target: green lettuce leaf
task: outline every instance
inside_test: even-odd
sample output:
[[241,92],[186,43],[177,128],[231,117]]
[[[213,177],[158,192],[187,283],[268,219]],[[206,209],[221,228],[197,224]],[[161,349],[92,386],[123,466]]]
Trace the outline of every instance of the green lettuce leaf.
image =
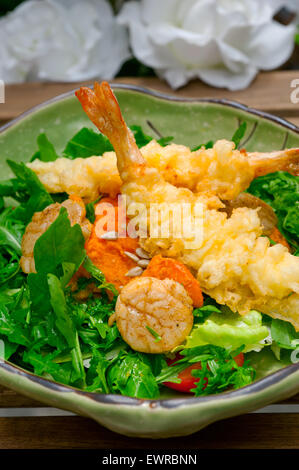
[[242,317],[233,313],[227,308],[222,308],[222,313],[212,313],[204,323],[195,325],[183,348],[187,349],[210,344],[232,350],[234,350],[244,345],[244,353],[256,349],[262,349],[264,345],[260,343],[269,336],[268,328],[262,325],[262,315],[256,311],[252,311],[248,314]]

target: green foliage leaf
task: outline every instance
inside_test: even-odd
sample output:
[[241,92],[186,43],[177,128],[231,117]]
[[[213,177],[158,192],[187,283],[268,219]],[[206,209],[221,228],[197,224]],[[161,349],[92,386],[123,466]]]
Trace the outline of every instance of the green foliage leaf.
[[235,148],[238,148],[246,132],[247,127],[247,123],[245,122],[243,122],[239,127],[234,134],[231,141],[235,143]]
[[202,147],[206,147],[204,148],[207,149],[213,148],[214,144],[215,143],[211,140],[204,144],[201,144],[193,148],[192,147],[192,152],[196,151],[202,148]]
[[171,365],[165,364],[161,372],[156,378],[157,383],[170,382],[180,383],[180,379],[178,378],[178,374],[193,364],[201,362],[201,369],[194,369],[191,374],[199,380],[197,386],[192,390],[196,396],[203,396],[222,392],[230,388],[240,388],[247,385],[253,381],[255,377],[255,370],[250,366],[248,361],[245,361],[243,366],[238,366],[233,358],[242,351],[242,347],[234,351],[220,347],[211,345],[204,345],[206,346],[197,347],[190,349],[186,349],[180,352],[183,357]]
[[[132,131],[137,145],[140,148],[146,145],[153,140],[153,137],[146,134],[144,132],[141,126],[137,125],[133,125],[129,127]],[[173,137],[169,136],[165,137],[160,137],[157,141],[161,146],[165,146],[169,144],[173,139]]]
[[107,381],[111,389],[115,393],[120,393],[129,396],[139,398],[157,398],[159,395],[159,389],[154,376],[150,367],[139,358],[137,354],[132,352],[125,355],[124,357],[120,357],[114,365],[110,367],[107,373]]
[[99,268],[96,267],[88,257],[87,256],[84,262],[84,267],[92,276],[96,281],[98,281],[97,287],[100,289],[106,289],[110,290],[116,297],[118,294],[118,292],[116,288],[113,284],[109,283],[107,283],[104,275]]
[[287,322],[277,319],[273,319],[271,323],[271,333],[273,341],[275,341],[279,347],[287,349],[294,349],[298,348],[299,333],[296,332],[295,329],[291,323]]
[[17,255],[21,255],[21,242],[24,231],[24,226],[22,223],[13,221],[12,217],[14,211],[10,208],[5,209],[0,215],[0,244],[1,248],[4,246],[12,249]]
[[9,160],[7,162],[21,184],[25,187],[28,194],[28,199],[20,204],[14,211],[13,214],[14,219],[19,220],[26,224],[30,222],[34,213],[42,210],[49,205],[53,203],[53,200],[40,181],[34,172],[23,163],[19,164],[13,161]]
[[84,243],[84,239],[81,228],[78,224],[71,226],[66,208],[62,207],[57,218],[35,243],[34,252],[35,265],[37,273],[32,273],[28,275],[28,282],[33,309],[44,313],[49,310],[50,304],[49,291],[47,277],[48,274],[53,274],[62,279],[63,286],[67,285],[74,273],[82,263],[85,257]]
[[[60,211],[59,215],[46,231],[37,240],[34,247],[34,253],[35,265],[37,272],[52,273],[57,273],[57,268],[64,262],[73,263],[75,272],[77,270],[83,261],[85,256],[84,245],[85,241],[82,232],[81,227],[77,224],[71,226],[67,211],[63,206]],[[68,280],[69,280],[73,273],[71,273]]]
[[104,135],[94,131],[88,128],[82,128],[68,143],[65,148],[63,153],[65,157],[73,159],[78,158],[87,158],[91,156],[101,155],[105,152],[114,150],[108,139]]
[[46,162],[55,161],[59,156],[56,152],[54,145],[50,142],[45,133],[43,133],[38,136],[37,140],[38,148],[39,149],[33,156],[30,161],[35,161],[33,160],[38,159],[41,161]]
[[274,210],[278,218],[279,223],[278,227],[289,243],[297,249],[299,248],[299,178],[286,172],[277,172],[270,174],[254,179],[247,191],[260,198],[270,205]]

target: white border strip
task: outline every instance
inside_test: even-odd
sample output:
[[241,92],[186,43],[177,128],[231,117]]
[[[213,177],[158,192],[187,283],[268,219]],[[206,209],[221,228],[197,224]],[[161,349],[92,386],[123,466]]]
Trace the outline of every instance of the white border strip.
[[[23,408],[14,407],[10,408],[0,408],[0,418],[7,418],[36,417],[45,417],[68,416],[77,416],[74,413],[59,409],[55,408],[47,407],[39,407]],[[273,404],[252,412],[253,413],[263,414],[266,413],[281,413],[285,414],[290,413],[299,413],[299,404]]]

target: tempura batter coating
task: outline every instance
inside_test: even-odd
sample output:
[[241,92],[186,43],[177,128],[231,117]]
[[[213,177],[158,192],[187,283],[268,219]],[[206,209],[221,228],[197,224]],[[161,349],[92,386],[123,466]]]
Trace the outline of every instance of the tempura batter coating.
[[[156,168],[166,181],[177,187],[184,187],[198,193],[215,195],[224,200],[230,200],[246,189],[257,174],[264,174],[281,169],[298,169],[299,149],[288,150],[266,154],[257,153],[251,154],[234,149],[234,143],[224,140],[217,141],[212,149],[202,148],[193,152],[186,146],[173,144],[163,147],[153,140],[145,146],[140,151],[149,167]],[[121,182],[117,167],[116,156],[114,152],[107,152],[101,157],[91,157],[84,159],[79,158],[72,160],[65,158],[60,158],[53,162],[43,162],[35,160],[27,165],[33,170],[50,193],[65,192],[69,194],[76,193],[88,202],[96,200],[99,194],[108,194],[113,197],[120,192]]]
[[87,202],[91,202],[96,200],[100,194],[108,194],[113,198],[120,192],[121,180],[119,176],[116,164],[116,157],[114,152],[106,152],[102,158],[95,156],[84,159],[79,157],[73,160],[66,158],[60,158],[54,161],[48,162],[43,162],[37,159],[26,165],[34,171],[49,193],[59,193],[76,194]]

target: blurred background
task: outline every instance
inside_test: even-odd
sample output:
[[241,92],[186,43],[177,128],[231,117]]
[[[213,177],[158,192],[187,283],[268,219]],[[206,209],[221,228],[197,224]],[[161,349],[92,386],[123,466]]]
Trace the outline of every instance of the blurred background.
[[142,0],[138,1],[106,0],[0,0],[0,77],[6,84],[39,81],[75,82],[97,78],[110,80],[116,77],[159,77],[174,89],[184,86],[191,80],[198,79],[212,86],[236,90],[246,89],[260,70],[295,70],[299,68],[299,31],[298,26],[299,0],[163,0]]

